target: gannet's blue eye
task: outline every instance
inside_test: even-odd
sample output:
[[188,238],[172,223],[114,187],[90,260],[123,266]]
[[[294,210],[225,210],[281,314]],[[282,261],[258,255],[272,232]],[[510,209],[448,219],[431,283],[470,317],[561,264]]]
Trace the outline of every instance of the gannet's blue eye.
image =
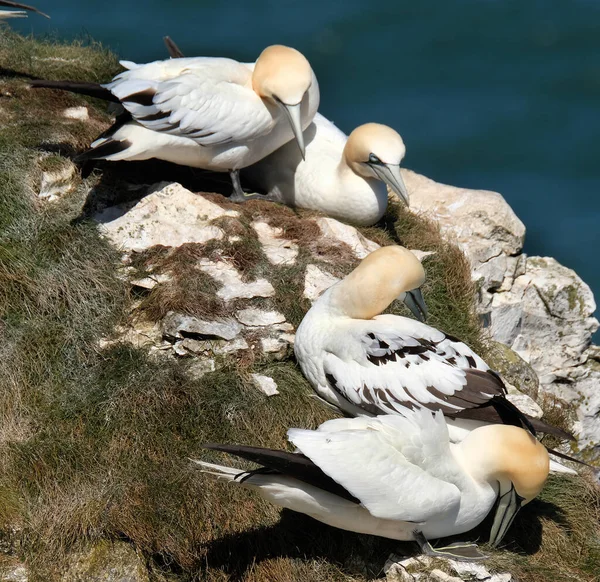
[[381,160],[374,154],[372,152],[369,156],[369,162],[367,163],[380,165],[382,164]]

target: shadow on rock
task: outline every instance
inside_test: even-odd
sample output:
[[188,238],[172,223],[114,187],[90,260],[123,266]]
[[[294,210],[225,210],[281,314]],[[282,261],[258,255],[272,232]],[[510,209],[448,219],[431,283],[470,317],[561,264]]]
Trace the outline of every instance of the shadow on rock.
[[98,182],[89,192],[77,221],[87,220],[106,207],[138,200],[147,194],[151,186],[160,182],[177,182],[192,192],[215,192],[227,196],[231,193],[231,182],[228,174],[207,171],[178,165],[156,160],[130,162],[110,162],[100,161],[94,162],[94,167],[84,166],[84,173],[97,172],[101,175]]

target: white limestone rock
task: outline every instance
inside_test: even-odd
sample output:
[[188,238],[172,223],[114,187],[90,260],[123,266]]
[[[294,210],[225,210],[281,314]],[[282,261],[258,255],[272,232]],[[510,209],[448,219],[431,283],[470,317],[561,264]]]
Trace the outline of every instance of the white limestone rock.
[[222,216],[239,216],[237,211],[227,210],[197,194],[192,193],[178,183],[159,183],[147,196],[138,201],[106,208],[95,216],[96,221],[100,223],[100,229],[116,247],[124,251],[142,251],[156,245],[171,247],[177,247],[185,243],[203,243],[214,239],[221,240],[224,236],[223,230],[210,222]]
[[355,256],[359,259],[363,258],[373,251],[377,249],[380,245],[366,238],[354,227],[340,222],[332,218],[322,217],[315,220],[320,228],[323,235],[348,245],[352,250]]
[[251,374],[251,377],[256,387],[268,396],[273,396],[279,394],[276,383],[271,377],[263,375],[257,374]]
[[409,170],[402,169],[402,174],[410,194],[411,210],[425,215],[437,221],[443,232],[451,236],[462,248],[476,270],[491,259],[503,255],[515,255],[523,248],[525,227],[508,204],[500,194],[489,191],[467,189],[441,184]]
[[199,336],[193,339],[207,339],[220,338],[226,340],[233,340],[240,332],[242,327],[234,318],[216,318],[212,320],[205,319],[173,312],[168,312],[162,322],[163,333],[166,338],[175,339],[183,339],[190,336]]
[[63,117],[74,120],[85,121],[89,119],[89,113],[87,107],[83,106],[74,107],[66,108],[63,112]]
[[324,291],[340,280],[340,279],[312,264],[306,266],[303,296],[313,302],[317,300]]
[[274,265],[293,265],[300,249],[297,244],[281,237],[283,231],[281,228],[273,227],[263,221],[255,221],[251,224],[257,235],[260,243],[269,262]]
[[251,282],[244,282],[241,275],[237,269],[225,261],[216,262],[206,259],[201,259],[199,263],[200,269],[208,274],[223,285],[217,292],[218,297],[227,302],[235,299],[244,298],[248,299],[256,297],[270,297],[275,294],[275,290],[271,283],[264,279],[257,279]]
[[276,311],[266,311],[251,307],[241,310],[236,313],[236,317],[239,322],[246,326],[256,327],[273,326],[277,324],[281,324],[286,321],[284,315]]
[[549,385],[555,380],[560,370],[582,364],[585,360],[584,354],[590,343],[592,335],[598,327],[598,322],[593,316],[596,307],[591,290],[577,275],[574,271],[561,265],[554,258],[528,257],[525,274],[516,278],[510,292],[496,294],[492,302],[491,329],[494,338],[508,345],[534,367],[540,378],[542,385]]

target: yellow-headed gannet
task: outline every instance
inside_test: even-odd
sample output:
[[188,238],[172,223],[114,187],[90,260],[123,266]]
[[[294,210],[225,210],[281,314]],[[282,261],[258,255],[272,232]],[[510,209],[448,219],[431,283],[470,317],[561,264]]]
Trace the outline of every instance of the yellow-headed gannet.
[[[238,170],[258,161],[293,139],[302,156],[305,150],[303,131],[311,122],[319,106],[319,89],[316,77],[305,57],[295,49],[279,45],[266,47],[255,63],[241,63],[231,59],[210,57],[177,58],[140,65],[126,61],[120,63],[127,69],[104,86],[125,109],[125,115],[119,116],[115,124],[99,137],[79,159],[84,160],[105,159],[109,161],[159,159],[175,163],[210,170],[231,172],[235,199],[245,200],[239,181]],[[78,83],[35,81],[31,86],[77,90]]]
[[[327,215],[356,225],[367,226],[378,222],[384,214],[388,203],[387,185],[408,205],[409,196],[400,172],[400,164],[405,154],[405,146],[401,137],[396,131],[385,125],[370,123],[359,126],[348,136],[318,112],[313,121],[305,131],[306,152],[304,161],[297,149],[287,144],[243,172],[242,176],[255,190],[267,194],[263,198],[288,205],[320,211]],[[246,197],[260,198],[260,194]]]
[[393,245],[380,248],[364,258],[357,268],[344,279],[326,290],[310,309],[299,326],[295,338],[294,350],[302,371],[320,397],[351,415],[397,414],[409,409],[425,408],[442,411],[449,421],[450,434],[453,441],[459,441],[474,427],[487,423],[505,423],[523,427],[535,434],[535,429],[568,438],[568,434],[539,420],[528,417],[505,398],[506,388],[500,377],[474,352],[458,339],[423,323],[406,317],[382,313],[396,297],[404,301],[416,317],[424,321],[427,311],[420,289],[425,280],[425,272],[421,263],[413,253],[402,247]]
[[399,540],[416,540],[426,554],[471,560],[484,557],[473,544],[457,544],[434,550],[427,540],[463,533],[479,525],[497,503],[489,542],[495,546],[501,541],[520,508],[538,495],[548,477],[549,459],[547,451],[531,434],[520,428],[506,425],[489,425],[475,429],[459,444],[450,444],[447,426],[441,412],[433,413],[424,409],[404,410],[401,415],[388,415],[371,418],[337,419],[325,422],[316,430],[289,429],[288,437],[299,453],[235,445],[208,445],[204,447],[235,455],[262,465],[261,469],[248,471],[196,460],[205,472],[255,491],[272,503],[306,514],[322,522],[341,529]]

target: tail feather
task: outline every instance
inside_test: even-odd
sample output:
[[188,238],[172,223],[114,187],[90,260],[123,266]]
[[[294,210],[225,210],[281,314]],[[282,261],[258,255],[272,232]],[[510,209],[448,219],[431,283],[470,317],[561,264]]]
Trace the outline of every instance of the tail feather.
[[223,481],[236,481],[236,477],[245,475],[245,471],[235,468],[211,463],[199,460],[191,459],[189,460],[200,466],[203,473],[212,475]]
[[110,90],[97,83],[82,82],[64,81],[34,80],[30,82],[30,88],[39,88],[56,89],[89,96],[116,103],[120,103],[119,99],[112,94]]
[[576,440],[573,434],[560,428],[550,424],[541,419],[532,417],[526,415],[530,423],[535,429],[537,431],[547,434],[551,434],[561,439],[566,440]]

